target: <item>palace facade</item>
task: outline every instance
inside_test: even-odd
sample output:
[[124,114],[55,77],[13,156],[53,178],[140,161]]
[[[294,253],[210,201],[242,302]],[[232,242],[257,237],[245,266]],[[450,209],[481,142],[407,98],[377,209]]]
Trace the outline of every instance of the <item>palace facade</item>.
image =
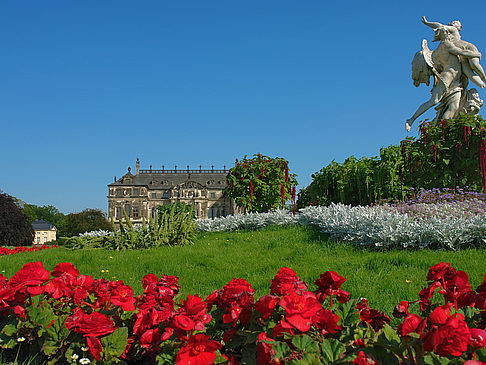
[[235,206],[234,202],[224,197],[222,192],[226,185],[226,176],[228,172],[225,165],[224,170],[215,170],[213,165],[210,170],[203,170],[201,166],[197,170],[187,168],[183,169],[166,169],[163,165],[161,170],[150,169],[140,169],[140,161],[137,157],[135,174],[132,174],[130,166],[125,175],[108,185],[108,215],[116,221],[124,219],[123,208],[134,223],[141,223],[144,216],[146,220],[155,215],[158,205],[166,205],[177,202],[183,202],[193,206],[197,218],[212,218],[241,212]]

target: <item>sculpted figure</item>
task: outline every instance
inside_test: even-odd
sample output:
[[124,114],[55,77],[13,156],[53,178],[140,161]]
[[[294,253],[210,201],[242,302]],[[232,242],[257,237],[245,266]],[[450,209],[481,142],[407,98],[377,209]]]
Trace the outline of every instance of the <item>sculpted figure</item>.
[[405,127],[408,132],[414,121],[422,114],[433,106],[440,104],[436,107],[437,113],[435,119],[451,119],[457,117],[461,107],[465,107],[464,102],[468,78],[477,83],[485,85],[478,73],[476,76],[472,70],[477,68],[481,73],[482,68],[478,68],[475,60],[470,64],[470,59],[475,59],[479,62],[481,55],[473,45],[460,39],[458,26],[451,25],[445,26],[439,23],[432,23],[423,18],[423,22],[435,30],[434,41],[440,42],[436,50],[432,52],[429,48],[426,39],[422,43],[422,50],[417,53],[412,62],[412,78],[416,87],[423,83],[429,85],[431,75],[434,79],[431,98],[420,106],[411,118],[406,121]]
[[[445,28],[449,35],[449,40],[457,47],[461,49],[479,53],[477,48],[473,44],[461,39],[460,31],[462,28],[462,24],[457,20],[451,21],[447,26],[437,22],[428,22],[424,15],[422,18],[422,22],[436,31],[441,27]],[[462,65],[463,71],[469,79],[481,88],[485,88],[486,84],[486,75],[480,63],[481,56],[462,60]]]

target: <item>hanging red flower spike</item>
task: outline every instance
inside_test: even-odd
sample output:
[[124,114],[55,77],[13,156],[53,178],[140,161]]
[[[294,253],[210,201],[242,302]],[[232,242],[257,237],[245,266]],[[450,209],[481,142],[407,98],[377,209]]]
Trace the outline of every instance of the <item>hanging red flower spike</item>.
[[443,140],[445,141],[445,135],[444,130],[447,126],[447,120],[443,120],[439,123],[441,123],[442,129]]
[[486,140],[483,139],[480,144],[479,147],[479,155],[481,174],[482,178],[483,192],[485,192],[486,194]]
[[283,184],[279,184],[281,185],[281,193],[282,205],[282,209],[284,206],[284,201],[285,193],[285,189]]
[[253,183],[254,182],[250,181],[250,209],[252,208],[252,204],[253,192]]

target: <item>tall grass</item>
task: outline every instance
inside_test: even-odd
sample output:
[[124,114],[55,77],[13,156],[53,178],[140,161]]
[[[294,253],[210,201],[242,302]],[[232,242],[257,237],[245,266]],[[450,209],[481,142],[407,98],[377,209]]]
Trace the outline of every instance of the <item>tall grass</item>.
[[184,294],[198,294],[203,297],[220,288],[233,278],[241,277],[251,283],[258,297],[268,293],[271,280],[282,266],[291,267],[313,290],[315,281],[323,271],[334,270],[347,279],[343,286],[354,298],[367,297],[371,306],[386,311],[389,315],[399,300],[416,300],[429,268],[433,265],[442,261],[449,262],[458,269],[466,271],[474,288],[482,282],[486,269],[486,251],[473,249],[460,251],[406,250],[377,251],[346,243],[330,241],[311,227],[270,227],[260,231],[246,231],[210,233],[199,234],[193,246],[177,247],[164,247],[155,249],[115,251],[100,249],[71,250],[60,248],[0,257],[0,274],[10,277],[26,263],[32,261],[41,261],[49,271],[60,262],[73,262],[81,273],[113,280],[122,280],[133,288],[137,295],[142,292],[141,280],[146,273],[177,275]]

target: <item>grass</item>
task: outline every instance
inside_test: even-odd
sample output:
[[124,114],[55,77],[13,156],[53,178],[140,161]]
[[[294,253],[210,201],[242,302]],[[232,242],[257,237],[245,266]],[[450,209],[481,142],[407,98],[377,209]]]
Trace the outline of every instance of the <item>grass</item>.
[[390,315],[395,305],[401,300],[417,300],[420,289],[425,285],[425,277],[430,267],[442,261],[449,262],[455,267],[468,273],[473,289],[480,284],[486,271],[486,251],[473,249],[460,251],[407,250],[377,251],[341,242],[333,242],[309,227],[272,227],[259,231],[207,233],[199,235],[192,246],[130,251],[112,251],[100,249],[74,251],[64,248],[60,248],[0,257],[0,274],[10,277],[27,262],[40,260],[49,271],[60,262],[72,262],[84,274],[112,280],[122,280],[133,288],[137,295],[142,292],[141,280],[145,274],[152,273],[158,276],[165,274],[178,276],[183,294],[198,294],[203,298],[215,290],[221,288],[233,278],[245,278],[256,291],[257,298],[269,292],[270,281],[282,266],[290,267],[314,290],[314,281],[325,271],[334,270],[347,279],[342,288],[352,293],[351,298],[367,297],[372,307],[385,311]]

